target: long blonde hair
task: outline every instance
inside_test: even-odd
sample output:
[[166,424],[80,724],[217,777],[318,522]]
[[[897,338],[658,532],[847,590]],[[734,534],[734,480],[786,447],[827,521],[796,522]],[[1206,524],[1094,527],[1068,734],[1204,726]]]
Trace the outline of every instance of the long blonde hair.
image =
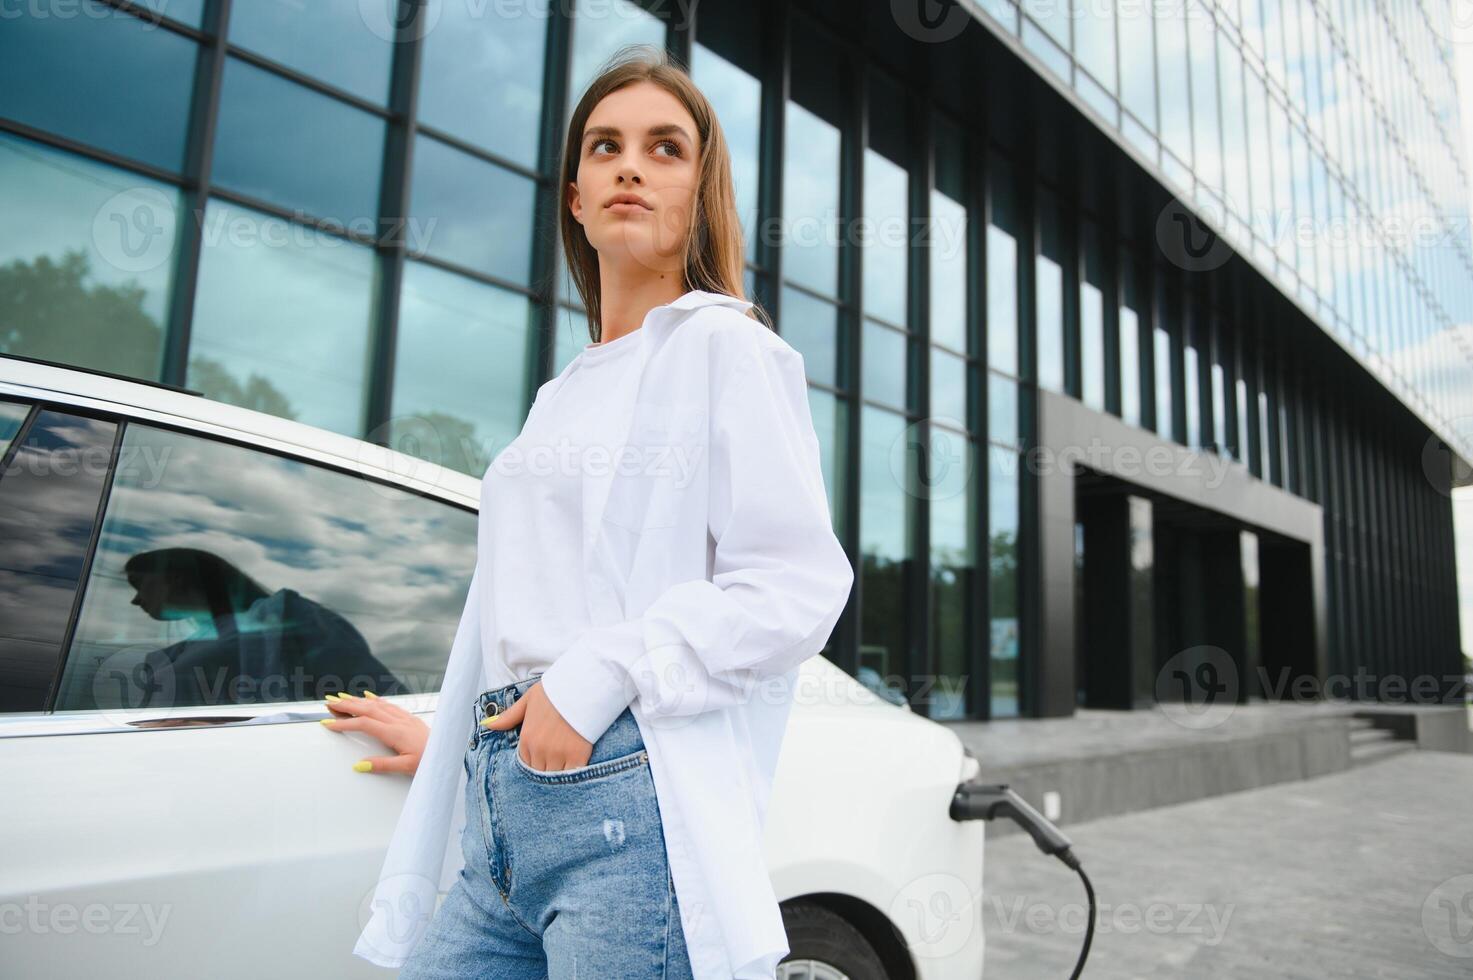
[[[601,330],[601,297],[598,255],[565,201],[568,184],[576,182],[584,130],[591,113],[605,96],[636,82],[649,81],[667,90],[681,102],[695,122],[699,139],[700,171],[682,251],[683,291],[698,289],[745,299],[744,239],[735,203],[730,152],[714,109],[684,69],[674,62],[665,50],[646,45],[633,45],[620,49],[590,83],[571,115],[560,164],[558,228],[570,276],[588,313],[589,338],[598,343]],[[769,328],[773,327],[765,311],[755,304],[747,313]]]

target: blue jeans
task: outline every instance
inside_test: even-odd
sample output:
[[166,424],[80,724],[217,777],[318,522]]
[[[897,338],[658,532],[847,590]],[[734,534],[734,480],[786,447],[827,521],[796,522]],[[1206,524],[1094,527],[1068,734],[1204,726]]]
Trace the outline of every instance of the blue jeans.
[[537,771],[521,761],[518,752],[520,727],[498,732],[480,727],[483,718],[507,709],[541,676],[480,694],[463,766],[467,775],[466,822],[462,838],[465,866],[399,974],[400,980],[486,978],[501,980],[691,980],[692,976],[667,857],[655,788],[644,743],[632,712],[627,708],[595,743],[587,766],[557,771]]

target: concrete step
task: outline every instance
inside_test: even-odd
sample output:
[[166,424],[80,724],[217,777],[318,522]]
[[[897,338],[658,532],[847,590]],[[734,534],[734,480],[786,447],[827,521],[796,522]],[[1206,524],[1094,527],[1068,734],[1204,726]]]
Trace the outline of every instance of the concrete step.
[[1379,742],[1396,740],[1396,733],[1389,729],[1370,727],[1361,728],[1357,727],[1351,730],[1349,736],[1352,749],[1362,745],[1374,744]]
[[1383,760],[1389,757],[1416,750],[1416,744],[1409,740],[1392,739],[1376,743],[1352,746],[1351,757],[1351,763],[1352,767]]

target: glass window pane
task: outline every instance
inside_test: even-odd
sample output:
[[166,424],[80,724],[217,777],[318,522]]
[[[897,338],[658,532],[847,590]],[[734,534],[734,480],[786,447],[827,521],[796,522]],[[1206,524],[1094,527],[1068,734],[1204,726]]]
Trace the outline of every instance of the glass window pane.
[[1020,633],[1018,594],[1019,456],[1011,450],[989,447],[988,503],[990,631],[989,673],[991,690],[990,718],[1015,717],[1019,714],[1020,698],[1018,664]]
[[144,468],[120,468],[111,491],[58,707],[83,710],[319,700],[331,691],[410,693],[438,690],[476,560],[476,514],[414,493],[303,462],[194,435],[135,424],[127,428],[122,453],[170,461],[161,479]]
[[44,710],[54,683],[77,588],[81,579],[109,467],[94,462],[109,460],[117,432],[115,423],[45,410],[38,413],[7,469],[0,476],[0,594],[6,598],[0,605],[0,712],[35,712]]
[[911,454],[911,434],[903,417],[877,407],[862,407],[860,479],[861,578],[860,671],[874,671],[867,679],[909,692],[907,652],[909,640],[907,572],[914,550],[911,523],[913,494],[907,492],[911,469],[904,464]]
[[217,184],[288,210],[335,221],[372,232],[377,226],[385,127],[384,120],[231,57],[225,65],[214,159],[213,179]]
[[535,184],[532,180],[462,152],[431,137],[420,136],[416,142],[410,206],[413,223],[405,230],[413,253],[429,255],[518,284],[530,284],[533,235]]
[[529,344],[534,335],[533,308],[529,298],[416,262],[408,262],[405,271],[396,351],[393,393],[392,447],[481,478],[493,457],[520,432],[527,402],[525,374]]
[[83,0],[68,18],[37,4],[18,4],[0,17],[0,116],[173,172],[182,172],[198,46],[188,39],[92,0]]
[[1164,438],[1173,440],[1173,410],[1172,397],[1170,336],[1165,327],[1158,324],[1154,330],[1154,354],[1156,431]]
[[950,420],[960,428],[966,429],[970,426],[967,407],[968,365],[966,360],[934,346],[931,350],[930,377],[930,416]]
[[1197,346],[1194,340],[1193,331],[1189,329],[1184,332],[1184,388],[1183,397],[1187,429],[1186,436],[1186,445],[1193,448],[1200,448],[1203,444],[1203,435],[1200,405],[1200,365]]
[[207,207],[186,385],[208,397],[362,438],[376,261],[372,249],[214,199]]
[[0,133],[0,266],[0,351],[158,380],[175,263],[175,243],[183,211],[176,188],[5,134]]
[[1164,144],[1190,167],[1192,156],[1187,47],[1185,15],[1178,0],[1153,0],[1156,17],[1156,49],[1159,77],[1159,99],[1161,114],[1161,134]]
[[974,635],[972,590],[976,571],[977,505],[976,453],[972,441],[947,429],[932,429],[933,458],[946,458],[950,476],[927,493],[930,511],[930,577],[932,588],[932,660],[937,666],[938,678],[928,701],[928,717],[940,719],[963,719],[969,712],[966,688],[975,671],[969,638]]
[[730,153],[737,210],[744,232],[747,259],[755,260],[757,239],[760,137],[761,85],[758,79],[715,53],[707,47],[698,43],[693,48],[693,78],[711,102],[716,112]]
[[1039,248],[1035,267],[1037,324],[1036,328],[1037,380],[1041,387],[1060,392],[1065,390],[1064,360],[1065,356],[1063,297],[1063,245],[1057,201],[1052,193],[1040,187],[1037,196],[1039,232]]
[[846,470],[847,423],[850,403],[829,392],[809,386],[809,402],[820,447],[821,465],[834,529],[837,534],[844,535],[845,515],[844,503],[849,497],[842,476]]
[[991,215],[987,233],[986,263],[987,267],[987,345],[989,367],[1015,375],[1019,373],[1018,350],[1019,320],[1018,295],[1018,231],[1015,184],[1011,167],[996,156],[991,156],[989,171]]
[[1228,207],[1236,214],[1246,219],[1250,213],[1250,195],[1248,182],[1250,166],[1244,116],[1245,111],[1241,54],[1224,33],[1217,35],[1218,58],[1220,67],[1220,84],[1223,142],[1222,168]]
[[967,311],[967,214],[965,206],[938,190],[933,190],[931,197],[930,246],[928,253],[930,286],[930,332],[932,341],[943,344],[960,353],[969,353]]
[[1121,371],[1121,415],[1124,421],[1135,426],[1142,425],[1140,341],[1139,289],[1136,279],[1136,267],[1129,255],[1121,252],[1121,284],[1122,294],[1119,312],[1120,367]]
[[1215,27],[1211,14],[1199,3],[1193,2],[1187,11],[1190,52],[1194,146],[1194,168],[1198,177],[1216,191],[1222,187],[1220,136],[1218,122],[1218,102]]
[[4,456],[29,413],[29,405],[20,402],[0,400],[0,459]]
[[664,23],[629,0],[576,0],[572,28],[571,73],[569,92],[569,116],[590,83],[607,60],[625,45],[647,44],[659,49],[665,49],[667,31]]
[[838,296],[838,259],[837,240],[834,230],[838,215],[840,134],[837,128],[791,100],[786,107],[785,158],[783,185],[784,214],[783,273],[786,278],[829,296]]
[[1074,30],[1075,54],[1080,63],[1106,91],[1114,93],[1116,88],[1115,7],[1114,0],[1073,0],[1075,9]]
[[[303,3],[292,0],[258,0],[230,5],[229,42],[377,104],[387,104],[393,49],[393,26],[387,18],[370,23],[358,4],[334,3]],[[436,21],[437,30],[429,31],[429,39],[445,31],[445,24]]]
[[803,355],[808,380],[835,387],[842,387],[839,360],[838,327],[838,310],[831,304],[795,289],[785,288],[782,293],[781,320],[778,326],[781,336]]
[[548,7],[531,4],[505,4],[491,17],[475,4],[452,3],[440,5],[436,27],[424,36],[418,95],[419,120],[531,169],[538,165]]
[[1117,16],[1120,51],[1121,99],[1126,108],[1150,131],[1156,130],[1156,92],[1154,39],[1150,3],[1134,3],[1120,9]]
[[1084,253],[1084,278],[1080,287],[1080,330],[1081,396],[1084,403],[1098,411],[1104,411],[1107,369],[1105,357],[1103,284],[1105,280],[1104,259],[1101,253],[1098,227],[1087,220],[1081,222],[1081,236]]
[[877,401],[902,410],[907,407],[906,393],[907,387],[909,338],[904,333],[865,319],[863,343],[863,395],[866,400]]
[[1018,384],[1011,379],[995,373],[988,373],[988,439],[1009,446],[1017,446],[1020,442],[1018,407],[1019,391]]
[[908,175],[904,169],[872,149],[865,149],[863,237],[859,241],[863,266],[863,300],[866,313],[900,325],[907,325],[908,243]]

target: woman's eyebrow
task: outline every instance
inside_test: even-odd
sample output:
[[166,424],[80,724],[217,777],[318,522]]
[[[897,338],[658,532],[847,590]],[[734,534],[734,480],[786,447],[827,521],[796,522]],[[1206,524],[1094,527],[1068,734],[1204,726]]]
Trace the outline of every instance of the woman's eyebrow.
[[[646,134],[650,136],[661,136],[677,134],[682,136],[689,142],[695,143],[693,139],[685,129],[677,124],[669,123],[651,127]],[[585,132],[585,142],[592,138],[617,137],[622,136],[622,131],[616,127],[606,126],[588,128]]]

